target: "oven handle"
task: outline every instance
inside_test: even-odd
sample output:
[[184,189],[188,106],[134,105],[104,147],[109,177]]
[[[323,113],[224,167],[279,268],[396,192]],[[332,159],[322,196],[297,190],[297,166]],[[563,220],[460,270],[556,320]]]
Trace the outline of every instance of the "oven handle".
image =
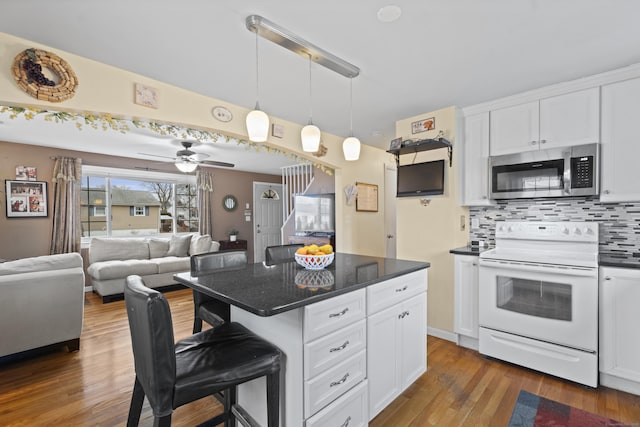
[[561,274],[574,276],[597,277],[598,272],[597,268],[560,266],[556,265],[527,263],[498,260],[493,260],[484,258],[480,258],[479,262],[480,266],[506,269],[522,271],[541,272],[552,272],[557,274]]

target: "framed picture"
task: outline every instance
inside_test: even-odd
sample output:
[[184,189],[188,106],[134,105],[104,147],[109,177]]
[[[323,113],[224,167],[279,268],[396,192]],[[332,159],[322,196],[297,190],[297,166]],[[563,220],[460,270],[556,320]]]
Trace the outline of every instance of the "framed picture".
[[429,118],[414,122],[411,123],[412,134],[433,130],[435,129],[435,117]]
[[391,151],[400,149],[402,146],[402,137],[400,137],[392,140],[390,144],[390,149]]
[[135,83],[135,93],[134,100],[135,104],[158,109],[158,98],[156,89],[139,83]]
[[16,166],[16,180],[20,180],[37,181],[37,169],[34,167]]
[[356,211],[374,212],[378,212],[378,185],[373,184],[358,183],[357,181],[356,185],[357,189],[356,204]]
[[47,182],[30,181],[6,180],[6,212],[7,218],[48,217],[48,212]]

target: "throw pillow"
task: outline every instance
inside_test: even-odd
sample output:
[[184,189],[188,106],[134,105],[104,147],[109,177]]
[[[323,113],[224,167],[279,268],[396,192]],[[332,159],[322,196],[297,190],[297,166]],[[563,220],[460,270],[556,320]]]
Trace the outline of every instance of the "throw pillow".
[[170,241],[165,239],[149,239],[149,246],[150,258],[160,258],[166,256],[170,245]]
[[185,257],[189,256],[188,252],[191,241],[191,234],[186,235],[173,235],[169,243],[169,249],[167,253],[167,256]]
[[189,255],[196,255],[204,253],[210,252],[212,239],[209,235],[198,235],[194,234],[191,239],[189,251]]

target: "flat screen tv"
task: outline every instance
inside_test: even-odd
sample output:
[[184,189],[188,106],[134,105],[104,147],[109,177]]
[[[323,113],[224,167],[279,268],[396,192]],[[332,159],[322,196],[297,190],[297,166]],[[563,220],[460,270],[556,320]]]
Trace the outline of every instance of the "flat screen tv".
[[439,195],[444,194],[444,160],[437,160],[428,162],[399,166],[397,170],[397,197],[412,197],[430,195]]
[[295,229],[296,233],[322,233],[331,234],[335,233],[335,194],[331,193],[317,194],[296,195],[294,199],[295,217]]

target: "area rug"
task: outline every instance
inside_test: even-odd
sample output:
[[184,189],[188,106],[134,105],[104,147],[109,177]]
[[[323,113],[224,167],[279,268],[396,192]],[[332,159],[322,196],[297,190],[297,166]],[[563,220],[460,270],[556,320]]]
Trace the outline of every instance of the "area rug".
[[579,409],[521,390],[514,408],[508,427],[598,427],[602,426],[617,427],[632,427],[628,424],[626,424],[610,419]]

